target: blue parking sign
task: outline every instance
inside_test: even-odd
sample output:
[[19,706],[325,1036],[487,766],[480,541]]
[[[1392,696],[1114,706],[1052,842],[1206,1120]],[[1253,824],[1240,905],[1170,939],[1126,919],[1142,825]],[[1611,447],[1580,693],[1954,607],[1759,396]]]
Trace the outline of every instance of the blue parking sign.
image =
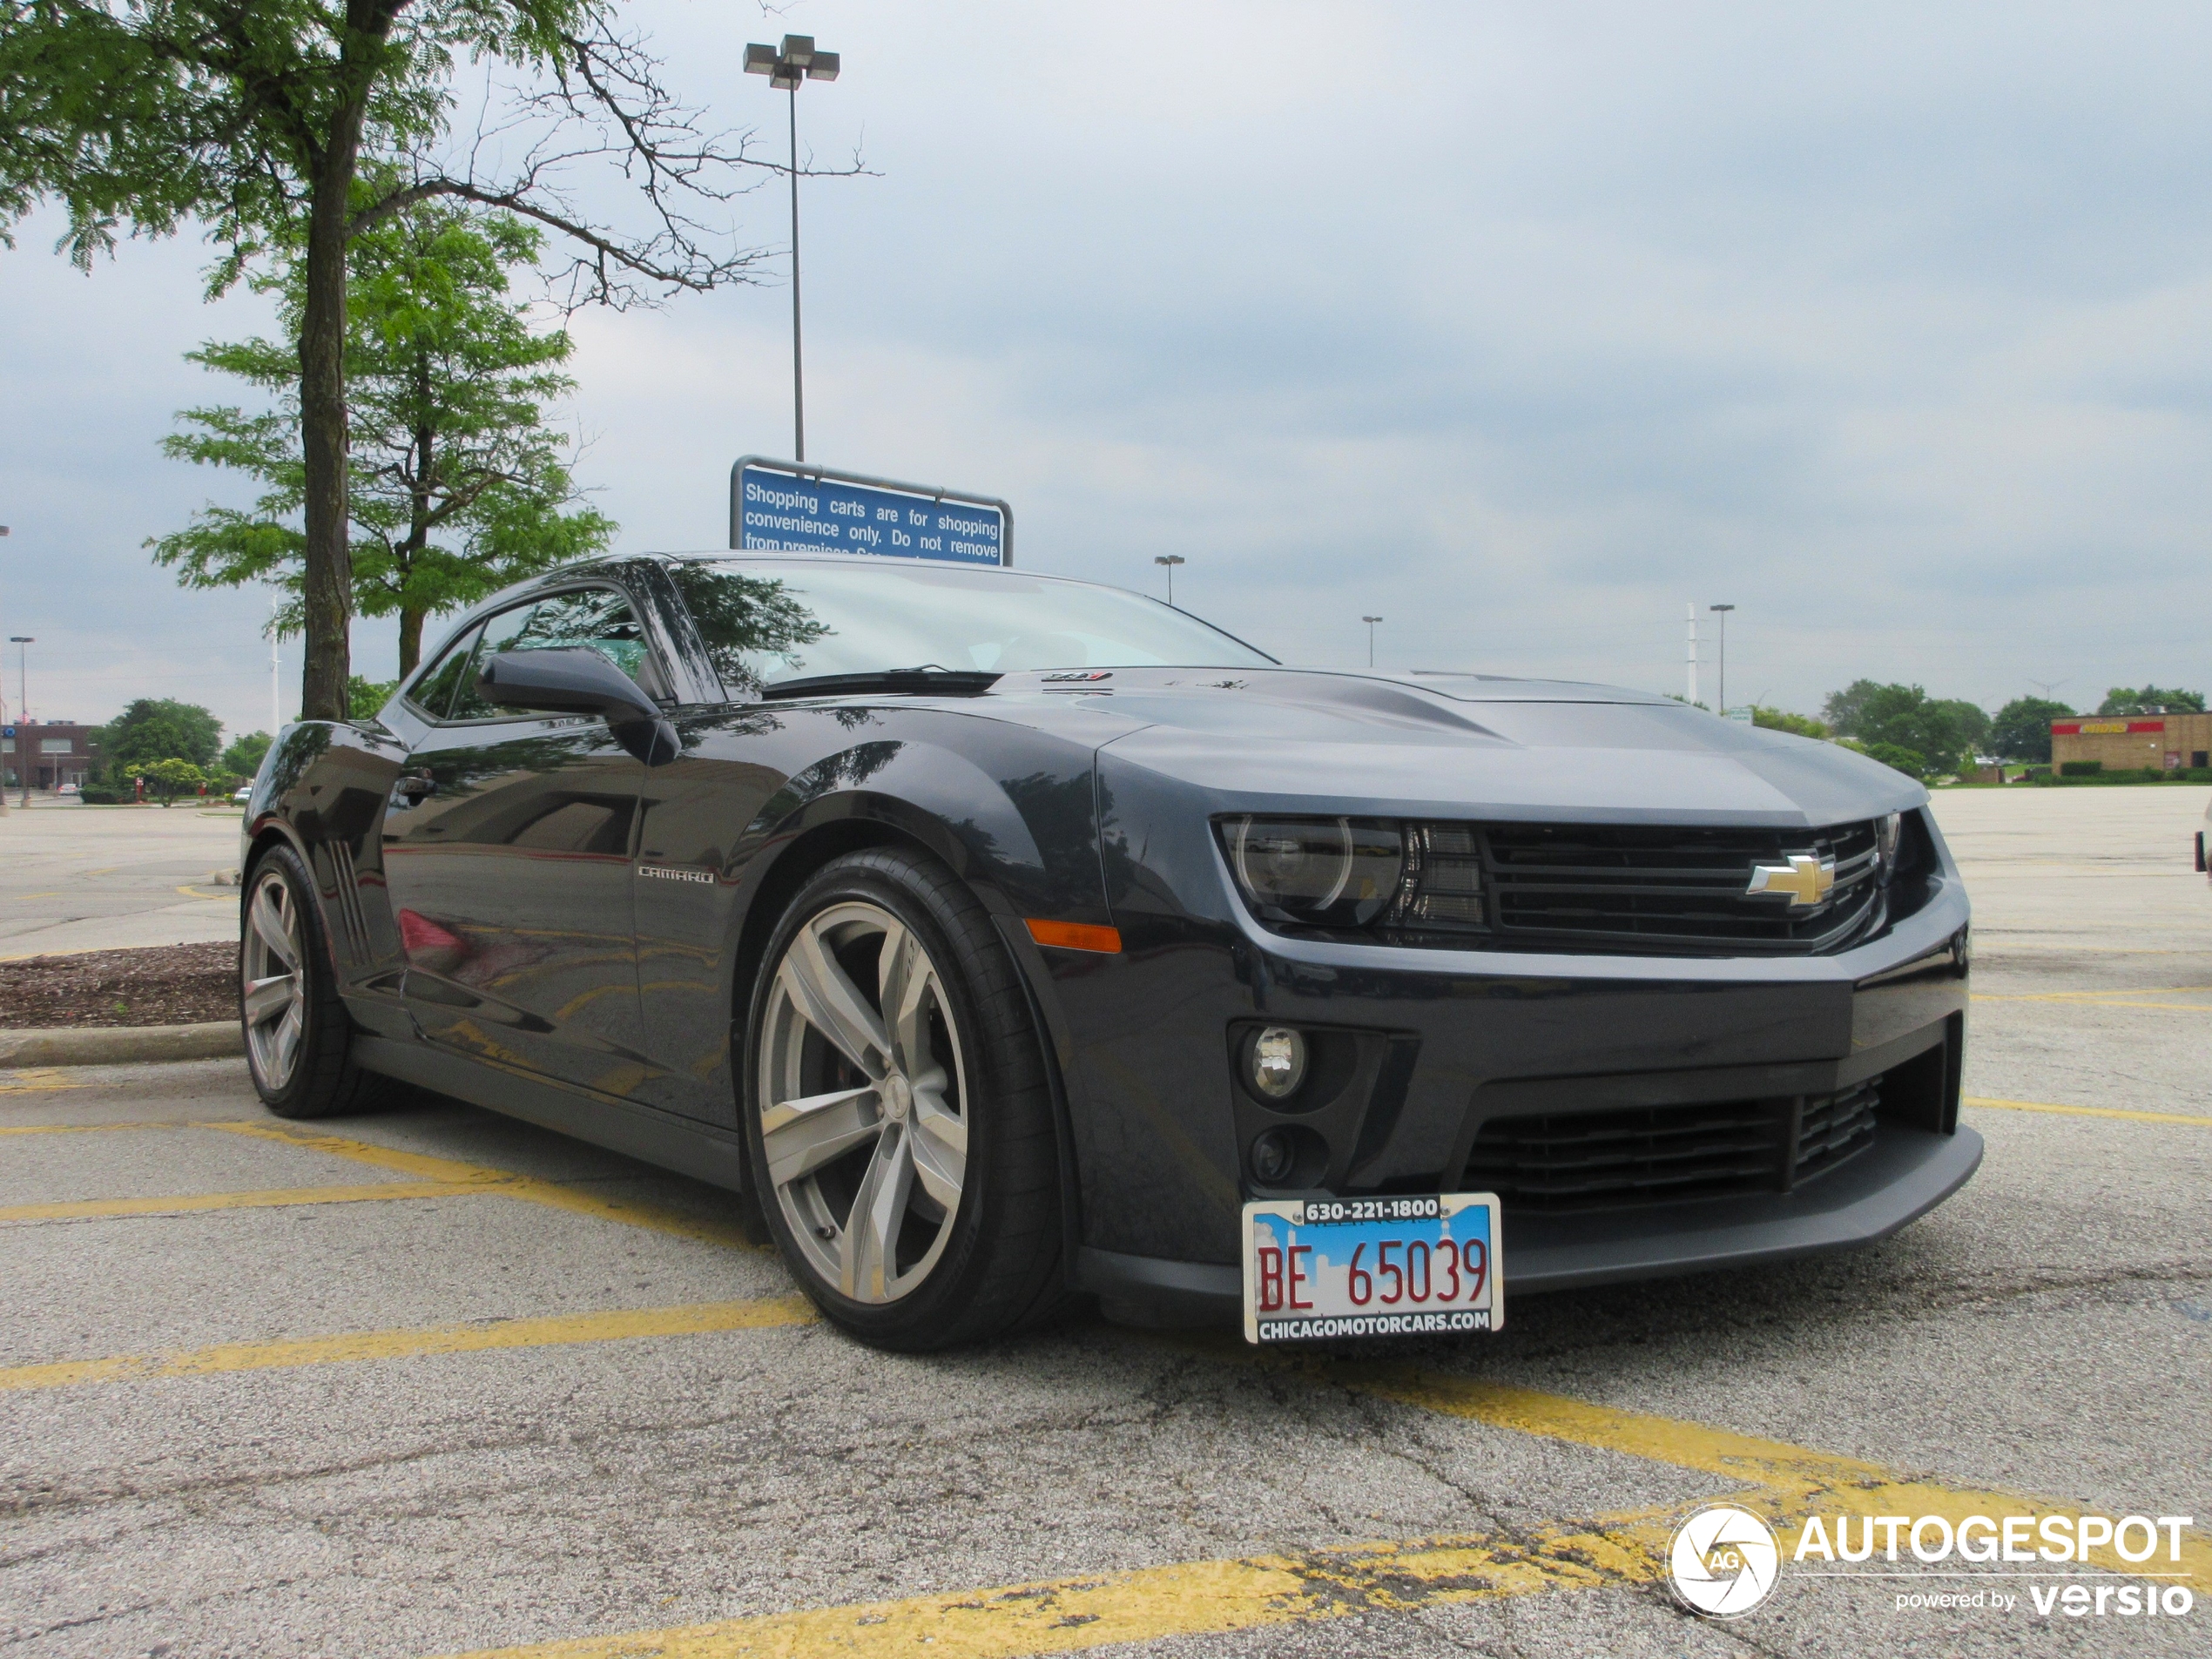
[[814,552],[913,558],[992,566],[1011,564],[1011,511],[1002,500],[747,455],[732,467],[729,545],[735,550]]

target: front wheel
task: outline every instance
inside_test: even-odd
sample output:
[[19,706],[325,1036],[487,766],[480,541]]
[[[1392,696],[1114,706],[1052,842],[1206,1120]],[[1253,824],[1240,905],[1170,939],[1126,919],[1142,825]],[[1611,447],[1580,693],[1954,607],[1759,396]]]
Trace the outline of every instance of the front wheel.
[[1042,1051],[1014,963],[979,900],[934,860],[900,849],[873,849],[833,860],[806,884],[779,923],[762,963],[748,1022],[745,1126],[762,1206],[786,1263],[827,1318],[862,1339],[886,1348],[917,1352],[981,1339],[1042,1318],[1062,1299],[1057,1156]]
[[326,934],[306,867],[288,846],[273,846],[254,865],[246,882],[239,957],[240,1009],[248,1066],[257,1092],[271,1113],[291,1119],[315,1118],[370,1109],[386,1089],[385,1081],[361,1069],[351,1059],[352,1026],[335,987]]

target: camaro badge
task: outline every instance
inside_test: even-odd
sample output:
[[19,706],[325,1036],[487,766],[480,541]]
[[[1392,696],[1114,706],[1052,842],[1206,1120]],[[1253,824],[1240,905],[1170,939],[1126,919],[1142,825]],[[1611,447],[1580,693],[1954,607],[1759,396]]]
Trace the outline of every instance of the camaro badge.
[[1750,894],[1787,894],[1791,907],[1811,907],[1828,898],[1837,880],[1835,860],[1804,853],[1790,855],[1787,865],[1754,865],[1746,893]]

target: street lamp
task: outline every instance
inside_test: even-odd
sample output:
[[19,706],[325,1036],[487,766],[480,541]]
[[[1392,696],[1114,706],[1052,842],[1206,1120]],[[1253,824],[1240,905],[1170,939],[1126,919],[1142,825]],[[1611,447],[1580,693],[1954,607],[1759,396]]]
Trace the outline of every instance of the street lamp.
[[1732,604],[1716,604],[1709,607],[1711,611],[1718,614],[1716,644],[1717,671],[1717,711],[1725,717],[1727,707],[1725,697],[1725,615],[1737,607]]
[[17,721],[17,758],[20,792],[20,804],[27,809],[30,787],[30,770],[27,759],[28,730],[29,726],[27,692],[27,646],[36,641],[34,637],[10,636],[10,642],[19,645],[19,709]]
[[804,462],[804,438],[799,222],[799,172],[796,151],[796,92],[803,80],[834,81],[840,70],[840,54],[816,50],[813,37],[786,35],[779,49],[760,44],[749,44],[745,49],[745,72],[770,76],[772,85],[790,93],[790,156],[794,391],[794,461]]
[[[4,786],[0,785],[0,816],[5,816],[8,811],[4,793]],[[0,691],[0,725],[6,725],[4,693]],[[10,536],[10,530],[9,526],[0,524],[0,539]],[[20,741],[17,745],[17,765],[21,765],[22,752]],[[0,676],[0,682],[3,682],[3,676]]]
[[1386,619],[1379,616],[1363,616],[1362,620],[1368,626],[1369,638],[1369,662],[1368,666],[1372,669],[1375,664],[1375,625]]
[[1173,568],[1184,564],[1187,561],[1182,555],[1155,556],[1153,563],[1165,568],[1167,574],[1167,604],[1173,606]]

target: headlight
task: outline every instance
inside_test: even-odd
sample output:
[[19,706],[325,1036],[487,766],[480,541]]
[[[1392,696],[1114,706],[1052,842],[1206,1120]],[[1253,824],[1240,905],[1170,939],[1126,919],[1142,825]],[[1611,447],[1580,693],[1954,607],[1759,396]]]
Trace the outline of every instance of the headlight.
[[1877,821],[1878,884],[1886,886],[1896,871],[1900,842],[1901,814],[1892,812]]
[[1364,927],[1373,921],[1396,899],[1404,858],[1402,836],[1395,826],[1347,819],[1289,819],[1244,817],[1223,825],[1231,871],[1245,897],[1264,918],[1322,927]]

